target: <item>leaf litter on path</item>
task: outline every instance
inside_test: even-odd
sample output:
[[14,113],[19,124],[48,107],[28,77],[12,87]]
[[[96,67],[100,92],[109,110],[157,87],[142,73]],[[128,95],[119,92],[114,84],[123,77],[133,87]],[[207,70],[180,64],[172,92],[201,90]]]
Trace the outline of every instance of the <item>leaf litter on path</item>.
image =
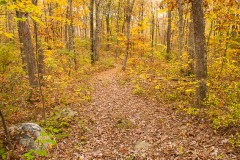
[[[147,100],[141,97],[132,94],[132,88],[131,83],[119,84],[118,81],[124,73],[120,70],[120,66],[115,68],[98,74],[92,79],[92,84],[94,89],[94,93],[91,101],[85,107],[81,109],[81,113],[88,116],[94,121],[89,128],[90,131],[85,133],[84,136],[86,142],[82,144],[80,139],[73,136],[60,143],[66,147],[59,147],[52,156],[56,159],[82,159],[86,160],[97,159],[104,159],[108,160],[115,159],[128,159],[171,160],[194,159],[199,160],[222,159],[227,160],[240,159],[240,155],[234,150],[230,144],[226,142],[226,137],[219,135],[210,127],[202,121],[197,121],[178,113],[172,108],[163,103],[159,105],[159,102]],[[71,134],[77,134],[77,129]]]

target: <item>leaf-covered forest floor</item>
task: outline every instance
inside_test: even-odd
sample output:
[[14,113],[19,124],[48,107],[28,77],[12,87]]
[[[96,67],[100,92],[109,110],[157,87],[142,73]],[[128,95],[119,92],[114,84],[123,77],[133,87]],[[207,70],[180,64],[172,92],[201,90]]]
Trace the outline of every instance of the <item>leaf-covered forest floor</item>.
[[120,66],[106,71],[102,72],[94,76],[91,81],[92,86],[94,90],[91,101],[87,103],[82,107],[73,107],[72,109],[77,112],[76,116],[78,120],[72,126],[73,130],[69,136],[60,140],[50,155],[52,159],[82,159],[86,160],[91,159],[147,159],[162,160],[202,159],[202,160],[219,159],[229,160],[236,159],[240,159],[240,155],[238,150],[233,148],[228,142],[227,136],[216,131],[203,119],[189,116],[163,102],[159,102],[132,94],[133,85],[129,82],[124,84],[121,83],[121,78],[123,78],[125,73],[121,71]]

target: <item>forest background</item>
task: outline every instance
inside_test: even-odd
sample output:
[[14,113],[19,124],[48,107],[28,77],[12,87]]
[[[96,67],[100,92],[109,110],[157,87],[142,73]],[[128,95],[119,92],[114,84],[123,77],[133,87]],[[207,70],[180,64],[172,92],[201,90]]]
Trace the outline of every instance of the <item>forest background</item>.
[[199,1],[182,0],[104,0],[0,0],[0,91],[0,111],[4,114],[7,124],[15,124],[21,122],[47,120],[58,105],[63,108],[67,106],[82,105],[91,101],[91,95],[93,91],[89,79],[98,72],[112,68],[119,63],[125,72],[125,76],[120,83],[124,84],[128,82],[134,83],[133,94],[156,99],[177,108],[190,116],[205,117],[218,131],[223,131],[230,136],[230,140],[233,146],[240,146],[239,126],[240,122],[240,63],[239,10],[240,4],[239,0],[206,0],[202,3],[203,13],[193,9],[194,3],[197,7]]

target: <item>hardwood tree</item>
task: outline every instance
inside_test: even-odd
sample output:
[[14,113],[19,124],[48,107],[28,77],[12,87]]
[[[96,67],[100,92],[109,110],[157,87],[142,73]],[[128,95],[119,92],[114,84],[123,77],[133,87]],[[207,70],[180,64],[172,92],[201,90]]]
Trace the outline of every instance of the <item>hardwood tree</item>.
[[120,22],[119,22],[121,18],[120,16],[121,10],[120,12],[121,8],[121,0],[118,0],[117,10],[116,25],[116,46],[115,53],[115,57],[118,58],[119,50],[119,42],[118,38],[120,30]]
[[183,4],[182,0],[178,0],[178,8],[179,22],[178,27],[179,25],[178,30],[180,31],[178,31],[179,33],[178,40],[178,44],[179,50],[178,48],[179,52],[179,58],[181,61],[181,58],[183,50],[183,46],[184,36],[183,38],[184,34],[184,26],[183,11]]
[[106,24],[107,38],[106,50],[109,51],[110,47],[110,41],[111,33],[110,18],[111,6],[112,0],[108,0],[107,3],[106,8],[107,8],[105,16],[106,18]]
[[90,0],[90,4],[89,8],[90,12],[90,40],[91,44],[90,51],[91,62],[92,64],[95,63],[94,50],[95,46],[94,48],[94,0]]
[[194,74],[195,65],[194,64],[195,51],[194,36],[194,28],[192,20],[193,20],[192,18],[192,14],[190,11],[190,19],[188,23],[188,31],[189,29],[188,36],[188,53],[190,61],[189,62],[189,68],[188,75],[193,74]]
[[151,45],[152,51],[151,51],[153,55],[154,44],[155,30],[155,10],[152,0],[151,2],[151,17],[152,15],[151,24]]
[[73,0],[68,0],[68,4],[69,8],[68,13],[70,21],[70,24],[68,28],[68,37],[69,35],[68,39],[69,37],[68,42],[68,50],[69,52],[73,52],[73,56],[74,66],[75,70],[77,70],[77,66],[76,53],[74,47],[74,27],[73,22],[74,24],[73,19]]
[[196,105],[200,106],[203,105],[204,99],[206,98],[207,94],[207,87],[206,83],[207,79],[207,55],[205,37],[205,24],[204,19],[203,4],[203,0],[193,0],[192,3],[192,12],[193,16],[194,34],[195,49],[196,61],[196,78],[198,82],[198,85],[196,91]]
[[[101,25],[100,13],[100,9],[101,1],[99,0],[90,0],[90,8],[89,6],[90,12],[90,34],[91,48],[91,52],[90,54],[91,58],[91,62],[92,64],[99,60],[100,44],[100,36],[101,28],[100,23]],[[94,18],[94,13],[95,15],[95,19]],[[93,22],[95,21],[95,23]],[[93,25],[95,24],[95,26]]]
[[166,39],[167,43],[167,47],[166,54],[167,52],[166,59],[168,60],[170,59],[171,45],[171,37],[172,23],[172,7],[171,3],[166,4],[168,5],[168,9],[167,13],[168,17],[167,32],[167,41]]
[[[36,21],[34,21],[34,27],[35,45],[36,43],[35,48],[35,49],[37,64],[36,62],[37,71],[37,75],[39,90],[41,98],[43,115],[43,119],[45,120],[46,119],[45,112],[46,114],[45,109],[45,101],[42,89],[43,72],[44,70],[43,71],[44,65],[44,60],[43,62],[44,58],[43,49],[42,49],[40,44],[39,41],[38,29],[38,25]],[[38,0],[32,0],[32,2],[36,7],[38,4]]]
[[[41,40],[38,35],[38,25],[36,21],[32,22],[34,23],[34,28],[35,44],[36,44],[35,47],[36,58],[37,64],[37,72],[39,75],[40,81],[44,80],[43,79],[44,69],[44,54],[41,42]],[[38,4],[38,0],[32,0],[32,2],[36,7]]]
[[100,12],[100,8],[101,0],[95,0],[95,18],[96,16],[95,20],[96,24],[95,22],[96,25],[95,28],[94,47],[94,55],[95,61],[98,61],[99,60],[100,48],[100,39],[101,25]]
[[18,19],[19,17],[18,24],[18,31],[19,35],[20,43],[22,43],[21,51],[23,52],[23,59],[24,61],[27,65],[27,70],[29,82],[31,87],[35,87],[38,84],[36,76],[36,61],[35,57],[33,44],[32,40],[32,36],[28,20],[29,16],[27,12],[24,12],[20,10],[17,10],[16,13]]
[[126,68],[128,58],[129,54],[130,46],[131,26],[131,18],[133,9],[135,2],[135,0],[133,0],[131,3],[130,0],[127,0],[126,15],[126,21],[127,25],[126,30],[126,43],[125,56],[122,68],[122,70],[125,70]]

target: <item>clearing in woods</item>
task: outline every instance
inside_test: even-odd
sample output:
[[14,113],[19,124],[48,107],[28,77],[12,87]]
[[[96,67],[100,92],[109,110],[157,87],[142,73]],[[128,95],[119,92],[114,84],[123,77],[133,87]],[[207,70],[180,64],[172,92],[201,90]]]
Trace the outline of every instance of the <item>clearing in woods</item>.
[[94,90],[92,101],[79,112],[91,118],[92,123],[85,135],[86,142],[81,144],[81,137],[77,137],[79,130],[74,130],[70,137],[59,143],[57,148],[52,155],[53,159],[87,159],[129,159],[127,160],[138,159],[168,160],[196,159],[208,160],[211,159],[240,159],[240,155],[235,151],[224,136],[216,132],[202,119],[188,117],[169,106],[163,103],[158,103],[152,100],[148,100],[136,95],[132,95],[132,87],[130,83],[122,85],[119,82],[124,73],[120,70],[120,66],[115,68],[101,73],[92,78],[92,82]]

